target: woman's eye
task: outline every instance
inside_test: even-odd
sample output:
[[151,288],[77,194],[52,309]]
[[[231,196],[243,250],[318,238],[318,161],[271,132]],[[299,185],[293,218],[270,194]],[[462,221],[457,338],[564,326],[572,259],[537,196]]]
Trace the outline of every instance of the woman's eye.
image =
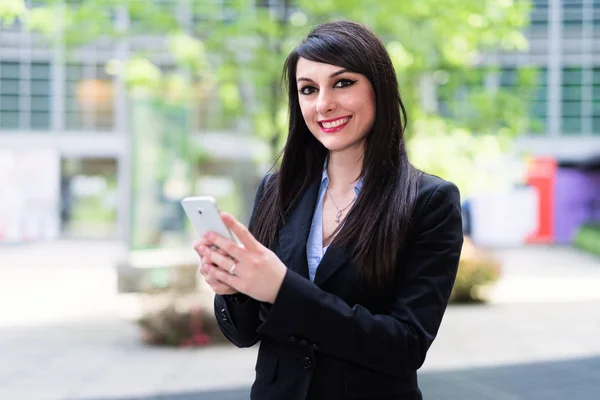
[[300,93],[304,95],[309,95],[315,92],[316,90],[316,88],[312,86],[305,86],[300,89]]
[[339,88],[349,87],[349,86],[353,85],[356,81],[351,80],[347,79],[340,79],[339,82],[338,80],[334,86],[334,87]]

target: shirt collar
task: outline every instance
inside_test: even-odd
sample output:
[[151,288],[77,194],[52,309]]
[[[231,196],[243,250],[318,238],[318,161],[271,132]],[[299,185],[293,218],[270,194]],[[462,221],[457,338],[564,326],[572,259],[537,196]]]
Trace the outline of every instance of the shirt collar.
[[[323,186],[327,187],[329,178],[328,180],[327,164],[328,160],[326,157],[323,168],[321,180],[321,186]],[[356,183],[354,187],[355,191],[357,195],[361,192],[363,185],[363,177],[361,177]]]

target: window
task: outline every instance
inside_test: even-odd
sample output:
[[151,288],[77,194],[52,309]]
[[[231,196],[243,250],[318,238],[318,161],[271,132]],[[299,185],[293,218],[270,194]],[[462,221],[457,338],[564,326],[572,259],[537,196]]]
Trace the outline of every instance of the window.
[[582,132],[582,101],[583,97],[582,78],[582,69],[570,67],[562,69],[563,78],[562,81],[561,128],[563,134],[568,135],[580,135]]
[[529,115],[531,119],[530,126],[530,133],[543,133],[547,132],[547,115],[548,99],[547,76],[547,68],[540,68],[537,72],[537,81],[533,88],[529,112]]
[[530,17],[531,25],[534,28],[547,28],[548,24],[548,0],[534,0],[532,5],[532,9]]
[[567,29],[574,29],[582,27],[583,19],[583,0],[563,0],[562,4],[563,10],[563,26]]
[[1,61],[0,66],[0,129],[21,130],[49,130],[51,118],[51,85],[50,80],[51,72],[50,63],[44,62]]
[[[527,102],[529,122],[528,133],[533,134],[543,134],[547,132],[547,109],[548,105],[547,76],[547,68],[528,67],[524,66],[519,68],[511,67],[503,67],[500,72],[499,79],[500,88],[508,91],[515,95],[520,96],[520,92],[527,96]],[[527,89],[524,93],[521,89]]]
[[592,15],[593,20],[593,24],[596,29],[600,29],[600,0],[592,0],[592,6],[593,12],[592,10],[593,16]]
[[65,129],[70,130],[90,130],[105,131],[114,129],[114,91],[113,78],[105,72],[103,64],[92,65],[91,64],[67,64],[65,75],[66,79],[65,86],[66,97],[65,102]]
[[600,67],[595,67],[592,71],[592,134],[600,136]]

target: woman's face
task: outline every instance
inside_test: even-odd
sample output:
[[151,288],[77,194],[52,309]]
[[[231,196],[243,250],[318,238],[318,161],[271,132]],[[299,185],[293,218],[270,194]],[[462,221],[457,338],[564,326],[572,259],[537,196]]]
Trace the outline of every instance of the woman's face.
[[362,153],[366,136],[373,125],[375,117],[375,93],[369,80],[362,74],[350,72],[342,67],[307,60],[303,58],[299,58],[296,69],[298,94],[300,107],[305,121],[312,134],[331,152],[337,152],[352,150]]

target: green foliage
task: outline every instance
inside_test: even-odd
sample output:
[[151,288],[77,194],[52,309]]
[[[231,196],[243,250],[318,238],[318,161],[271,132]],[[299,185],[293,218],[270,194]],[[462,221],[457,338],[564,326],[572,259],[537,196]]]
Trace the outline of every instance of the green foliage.
[[26,10],[25,4],[24,0],[3,0],[0,4],[0,25],[3,24],[9,26],[13,24],[16,18],[20,17],[25,14]]
[[600,256],[600,223],[592,223],[588,224],[583,224],[577,231],[573,243],[576,247],[580,249]]

